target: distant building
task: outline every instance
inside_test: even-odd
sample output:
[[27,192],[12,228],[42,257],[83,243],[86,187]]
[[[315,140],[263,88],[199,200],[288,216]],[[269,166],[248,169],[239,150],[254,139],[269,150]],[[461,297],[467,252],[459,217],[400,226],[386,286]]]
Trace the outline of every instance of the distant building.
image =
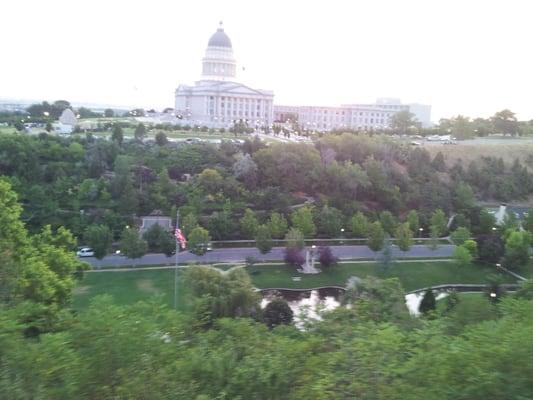
[[194,126],[206,126],[212,128],[229,128],[237,121],[243,120],[250,127],[257,128],[271,125],[273,121],[273,92],[269,91],[251,88],[236,81],[236,61],[234,57],[231,40],[220,26],[210,39],[202,63],[202,71],[201,80],[192,85],[179,85],[175,93],[175,113],[180,124]]
[[162,228],[167,231],[172,231],[172,220],[170,217],[159,215],[155,215],[161,212],[154,212],[147,216],[142,216],[141,219],[142,222],[139,230],[141,235],[143,234],[153,226],[158,224]]
[[274,105],[274,121],[279,122],[286,122],[290,119],[291,121],[296,122],[302,127],[310,130],[329,131],[335,129],[358,129],[362,130],[383,129],[390,127],[390,120],[393,115],[401,111],[408,111],[414,114],[416,120],[420,122],[423,127],[431,126],[430,115],[431,117],[431,105],[409,104],[402,104],[399,99],[384,99],[378,99],[374,104],[348,104],[337,107],[305,106],[288,106]]
[[54,124],[54,130],[59,133],[65,134],[69,134],[73,132],[78,122],[75,113],[70,109],[68,108],[64,110],[59,118],[59,122]]

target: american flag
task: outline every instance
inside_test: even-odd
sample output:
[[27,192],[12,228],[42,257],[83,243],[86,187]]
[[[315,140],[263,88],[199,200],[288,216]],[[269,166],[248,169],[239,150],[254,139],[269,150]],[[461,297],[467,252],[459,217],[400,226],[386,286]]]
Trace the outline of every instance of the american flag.
[[186,248],[187,242],[186,238],[182,232],[179,228],[176,228],[175,231],[175,236],[176,240],[180,243],[181,248],[184,249]]

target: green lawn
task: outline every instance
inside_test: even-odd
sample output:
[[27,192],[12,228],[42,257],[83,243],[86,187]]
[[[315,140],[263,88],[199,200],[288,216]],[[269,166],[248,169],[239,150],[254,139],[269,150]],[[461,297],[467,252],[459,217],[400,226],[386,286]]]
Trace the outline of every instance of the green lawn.
[[[161,296],[164,302],[173,307],[174,283],[174,269],[153,270],[87,273],[74,291],[74,309],[82,309],[87,307],[92,297],[103,294],[108,294],[112,296],[117,304],[130,304],[142,300],[148,300],[156,296]],[[179,271],[178,276],[178,308],[182,310],[187,309],[184,300],[186,296],[185,288],[181,283],[180,277],[183,271]]]
[[[250,138],[252,135],[245,135],[239,134],[236,136],[232,133],[228,132],[222,133],[217,132],[213,133],[189,130],[189,131],[182,130],[180,131],[172,131],[158,130],[154,129],[148,131],[146,136],[149,138],[154,138],[156,132],[162,131],[168,138],[181,139],[193,138],[208,139],[243,139]],[[93,132],[93,136],[106,137],[110,137],[112,133],[111,129],[106,131],[98,132]],[[129,137],[133,137],[135,128],[128,127],[123,129],[124,136]]]
[[[76,289],[74,299],[74,308],[81,309],[87,307],[91,298],[97,295],[104,294],[112,295],[118,304],[129,304],[141,300],[147,300],[159,295],[169,306],[173,305],[174,270],[170,269],[153,270],[109,272],[97,272],[87,273]],[[368,262],[340,264],[331,271],[314,275],[303,275],[298,273],[292,268],[282,265],[258,265],[248,268],[253,284],[259,288],[277,287],[306,289],[315,287],[335,285],[344,286],[350,276],[357,276],[363,278],[370,275],[377,275],[377,264]],[[458,268],[451,262],[435,261],[431,262],[407,262],[394,264],[384,277],[398,277],[407,292],[418,288],[449,283],[485,283],[487,275],[498,272],[490,267],[474,265],[467,268]],[[178,278],[178,297],[179,309],[186,310],[185,300],[187,296],[187,290]],[[504,281],[510,283],[515,282],[513,278],[506,274],[501,275]],[[291,277],[300,277],[300,281],[294,282]],[[231,266],[225,266],[221,269],[226,269]]]
[[15,133],[18,131],[12,126],[0,126],[0,134],[10,134]]
[[[304,275],[297,273],[294,269],[280,265],[259,265],[248,268],[255,287],[263,288],[277,287],[282,288],[310,288],[322,286],[337,285],[344,286],[351,275],[363,278],[370,275],[378,275],[377,264],[373,263],[349,263],[340,264],[331,271],[314,275]],[[406,291],[414,290],[419,288],[449,283],[485,283],[488,274],[498,274],[495,268],[485,266],[473,265],[467,268],[457,268],[453,262],[434,261],[430,262],[415,262],[395,263],[383,277],[398,277]],[[511,283],[516,281],[511,276],[500,274],[505,282]],[[293,281],[292,277],[300,277],[301,281]]]

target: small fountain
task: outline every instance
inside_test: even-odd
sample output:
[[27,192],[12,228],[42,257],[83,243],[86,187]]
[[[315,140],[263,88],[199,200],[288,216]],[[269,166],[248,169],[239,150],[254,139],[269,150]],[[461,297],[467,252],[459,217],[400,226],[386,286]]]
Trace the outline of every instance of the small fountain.
[[311,250],[307,249],[306,252],[306,258],[305,263],[301,266],[303,267],[297,271],[304,274],[314,274],[321,273],[319,272],[321,271],[314,267],[316,257],[315,246],[314,244],[311,248]]

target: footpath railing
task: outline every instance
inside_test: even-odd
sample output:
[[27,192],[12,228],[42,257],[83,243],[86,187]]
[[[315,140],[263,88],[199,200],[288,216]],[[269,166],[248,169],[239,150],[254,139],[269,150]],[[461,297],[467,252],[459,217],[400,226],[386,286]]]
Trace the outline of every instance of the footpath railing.
[[[444,284],[442,285],[433,286],[417,289],[409,292],[406,294],[413,294],[420,293],[424,292],[428,290],[443,291],[449,291],[454,290],[460,292],[482,292],[491,286],[487,284]],[[521,287],[519,284],[501,284],[498,286],[506,291],[513,291]]]

